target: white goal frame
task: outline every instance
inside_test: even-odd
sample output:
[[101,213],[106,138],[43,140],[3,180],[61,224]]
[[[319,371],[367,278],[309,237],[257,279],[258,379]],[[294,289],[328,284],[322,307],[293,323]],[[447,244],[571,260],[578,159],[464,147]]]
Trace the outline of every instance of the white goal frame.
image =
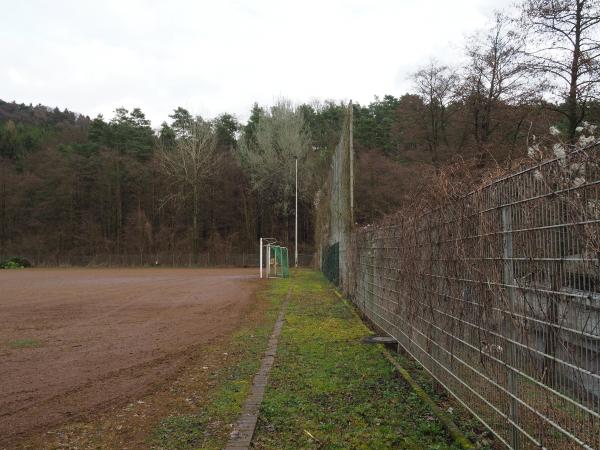
[[[263,276],[263,272],[265,273],[265,277],[269,279],[270,263],[269,259],[270,255],[270,247],[277,244],[277,240],[275,238],[261,237],[259,240],[259,275],[262,280]],[[267,249],[266,250],[266,262],[263,256],[263,248]],[[263,263],[264,264],[264,272],[263,270]]]

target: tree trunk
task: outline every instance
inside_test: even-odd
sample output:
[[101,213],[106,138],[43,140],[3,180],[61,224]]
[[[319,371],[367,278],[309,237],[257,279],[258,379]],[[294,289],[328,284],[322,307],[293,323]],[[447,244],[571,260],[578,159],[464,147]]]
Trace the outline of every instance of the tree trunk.
[[117,157],[116,168],[116,190],[115,194],[116,206],[115,229],[116,237],[116,251],[118,254],[121,253],[121,231],[123,210],[122,203],[121,175],[120,170],[120,162],[119,157]]
[[192,251],[194,255],[195,260],[198,250],[198,217],[199,209],[198,200],[199,202],[198,186],[194,183],[193,190],[193,219],[192,234],[193,232],[192,241]]
[[576,138],[576,130],[579,121],[578,112],[577,90],[579,69],[581,54],[581,18],[583,5],[583,1],[577,1],[576,16],[573,56],[571,64],[569,93],[567,100],[567,110],[569,126],[568,132],[569,144],[575,144]]

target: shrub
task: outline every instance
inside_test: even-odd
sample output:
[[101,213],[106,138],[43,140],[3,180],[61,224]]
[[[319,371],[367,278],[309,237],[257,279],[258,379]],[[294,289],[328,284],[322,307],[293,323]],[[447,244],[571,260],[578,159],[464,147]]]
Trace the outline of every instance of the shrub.
[[0,263],[0,268],[5,269],[19,269],[29,267],[33,266],[32,265],[28,260],[23,258],[17,257],[12,257],[14,258],[9,258],[9,259]]

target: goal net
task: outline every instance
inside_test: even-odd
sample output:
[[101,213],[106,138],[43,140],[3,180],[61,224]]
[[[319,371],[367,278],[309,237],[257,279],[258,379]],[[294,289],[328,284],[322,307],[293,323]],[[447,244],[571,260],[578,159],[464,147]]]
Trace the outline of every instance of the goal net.
[[289,274],[288,248],[278,245],[274,239],[262,238],[260,244],[260,277],[273,278],[287,278]]

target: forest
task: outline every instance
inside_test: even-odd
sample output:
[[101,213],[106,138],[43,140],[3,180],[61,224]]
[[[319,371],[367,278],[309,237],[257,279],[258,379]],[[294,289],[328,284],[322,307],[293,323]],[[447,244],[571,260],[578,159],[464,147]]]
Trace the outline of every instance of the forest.
[[[345,102],[334,100],[297,104],[283,98],[270,105],[254,104],[245,123],[228,112],[211,119],[195,116],[176,104],[168,120],[154,127],[139,107],[119,107],[109,120],[100,115],[94,118],[63,108],[19,103],[6,99],[0,102],[0,256],[189,253],[209,252],[217,254],[255,251],[258,236],[275,236],[287,243],[293,241],[294,162],[299,161],[299,253],[314,252],[314,202],[340,134]],[[583,123],[600,123],[598,26],[600,19],[598,1],[525,1],[516,15],[498,13],[490,19],[490,26],[464,39],[462,60],[451,66],[430,59],[411,75],[412,91],[376,97],[368,104],[353,103],[355,163],[355,221],[365,225],[395,210],[420,190],[428,177],[461,160],[474,172],[495,166],[506,167],[527,156],[527,148],[547,135],[551,126],[567,144],[574,144]]]

